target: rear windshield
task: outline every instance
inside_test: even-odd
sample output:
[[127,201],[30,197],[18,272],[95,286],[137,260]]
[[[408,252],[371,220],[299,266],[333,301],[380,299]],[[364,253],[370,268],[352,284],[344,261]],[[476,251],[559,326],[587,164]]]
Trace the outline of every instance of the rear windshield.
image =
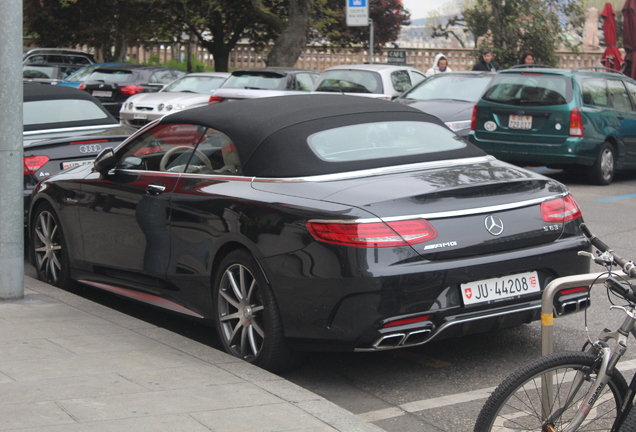
[[45,124],[50,128],[55,128],[56,122],[61,125],[57,127],[65,127],[69,123],[107,119],[108,115],[97,105],[93,101],[80,99],[61,99],[57,100],[48,100],[24,102],[23,107],[23,122],[24,126],[40,124]]
[[36,65],[23,66],[23,78],[34,79],[63,79],[76,71],[82,66],[74,65],[60,65],[56,66]]
[[411,121],[393,121],[389,122],[376,122],[346,126],[317,132],[308,137],[309,146],[316,155],[323,160],[330,162],[355,161],[405,156],[449,151],[466,147],[466,143],[454,133],[443,127],[434,123]]
[[477,102],[493,76],[478,76],[456,75],[438,74],[425,81],[404,95],[403,98],[409,100],[433,100],[437,99],[467,101],[468,102]]
[[286,77],[287,76],[276,73],[268,72],[235,72],[224,82],[221,88],[235,88],[244,89],[267,90],[285,89]]
[[161,90],[163,92],[183,92],[188,93],[211,94],[225,81],[225,77],[196,77],[192,76],[190,77],[184,77],[172,82]]
[[500,74],[495,77],[490,88],[486,92],[483,97],[484,100],[507,105],[522,106],[549,106],[567,104],[572,100],[572,80],[566,77],[557,75],[528,72],[527,73],[511,74]]
[[122,83],[131,81],[133,79],[133,75],[132,71],[126,70],[95,70],[85,81],[100,81],[106,83]]
[[384,92],[381,77],[378,73],[369,71],[353,70],[334,70],[324,72],[318,85],[315,90],[325,92],[369,93],[376,94],[380,94]]

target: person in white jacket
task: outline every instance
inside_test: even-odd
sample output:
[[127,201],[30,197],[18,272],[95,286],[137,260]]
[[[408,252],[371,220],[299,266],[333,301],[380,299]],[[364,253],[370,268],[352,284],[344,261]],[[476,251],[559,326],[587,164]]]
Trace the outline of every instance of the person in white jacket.
[[432,67],[427,70],[425,74],[428,77],[439,73],[448,72],[452,72],[452,69],[448,65],[448,60],[443,54],[439,53],[435,57]]

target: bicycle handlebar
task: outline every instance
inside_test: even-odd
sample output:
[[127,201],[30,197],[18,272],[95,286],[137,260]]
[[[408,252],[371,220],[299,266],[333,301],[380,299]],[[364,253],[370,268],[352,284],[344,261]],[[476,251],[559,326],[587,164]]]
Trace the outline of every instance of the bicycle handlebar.
[[589,239],[593,246],[597,248],[599,251],[608,253],[612,256],[614,260],[623,270],[627,274],[631,277],[636,277],[636,265],[631,261],[629,261],[621,257],[602,241],[592,234],[588,227],[583,223],[579,227],[585,236]]

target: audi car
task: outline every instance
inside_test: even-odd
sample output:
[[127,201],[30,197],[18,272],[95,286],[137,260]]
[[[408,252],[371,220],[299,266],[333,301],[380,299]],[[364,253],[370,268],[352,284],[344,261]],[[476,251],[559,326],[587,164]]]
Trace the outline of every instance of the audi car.
[[94,97],[77,89],[32,83],[23,83],[24,100],[23,110],[24,180],[24,193],[25,215],[27,211],[31,194],[37,182],[64,169],[81,164],[90,164],[97,154],[105,148],[117,146],[135,131],[133,129],[119,124],[102,106]]
[[[451,131],[438,118],[411,107],[377,99],[328,94],[282,96],[211,105],[170,114],[146,126],[116,148],[104,149],[92,164],[73,167],[39,183],[30,207],[31,250],[39,279],[58,286],[81,285],[114,293],[214,325],[227,353],[276,372],[294,366],[307,351],[374,351],[410,347],[433,341],[527,323],[540,318],[542,289],[554,278],[589,271],[589,260],[576,254],[591,247],[579,228],[583,218],[575,199],[562,183],[489,156]],[[571,312],[588,304],[586,288],[559,293],[556,313]]]

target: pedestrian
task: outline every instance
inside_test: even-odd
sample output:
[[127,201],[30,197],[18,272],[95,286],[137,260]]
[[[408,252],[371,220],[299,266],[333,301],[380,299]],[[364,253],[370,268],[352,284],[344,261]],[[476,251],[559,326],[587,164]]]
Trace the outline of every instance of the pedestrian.
[[482,51],[478,61],[474,65],[472,69],[474,71],[491,71],[495,72],[501,69],[500,65],[494,60],[494,53],[492,49],[487,48]]
[[519,58],[518,64],[521,65],[525,65],[534,64],[534,57],[532,53],[532,52],[526,50],[522,52]]
[[427,70],[425,74],[428,77],[439,73],[448,72],[452,72],[452,69],[448,65],[448,60],[443,54],[439,53],[435,57],[432,67]]

